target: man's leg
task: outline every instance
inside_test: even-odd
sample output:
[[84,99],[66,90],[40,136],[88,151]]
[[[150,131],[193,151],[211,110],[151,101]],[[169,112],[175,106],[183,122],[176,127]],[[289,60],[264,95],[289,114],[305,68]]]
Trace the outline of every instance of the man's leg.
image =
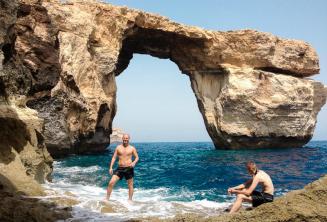
[[130,178],[132,179],[127,180],[129,192],[129,200],[132,200],[133,194],[133,178]]
[[249,196],[247,196],[243,194],[237,194],[237,196],[236,200],[233,205],[230,211],[230,213],[232,213],[237,212],[240,208],[242,204],[243,201],[248,202],[252,202],[252,198]]
[[109,200],[110,198],[110,196],[112,192],[113,188],[119,179],[120,178],[116,175],[113,175],[108,185],[107,190],[107,195],[106,199]]

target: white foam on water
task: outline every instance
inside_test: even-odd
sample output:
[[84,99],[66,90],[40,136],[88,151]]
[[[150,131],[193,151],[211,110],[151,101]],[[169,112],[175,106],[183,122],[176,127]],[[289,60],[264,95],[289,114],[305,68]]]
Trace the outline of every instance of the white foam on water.
[[176,214],[191,213],[200,214],[204,216],[208,216],[221,213],[224,208],[228,207],[232,203],[228,202],[222,203],[211,201],[205,199],[186,202],[180,201],[169,201],[173,198],[180,197],[195,196],[192,192],[184,189],[180,194],[171,195],[168,188],[162,187],[155,189],[134,189],[133,203],[128,201],[128,189],[118,188],[113,190],[110,201],[108,202],[104,200],[106,196],[106,190],[102,188],[94,186],[67,183],[63,181],[61,181],[54,183],[48,183],[43,186],[47,189],[48,197],[59,197],[57,196],[68,197],[67,192],[74,195],[76,199],[80,202],[78,205],[73,206],[73,213],[74,218],[70,221],[122,221],[133,218],[145,218],[149,217],[164,218],[174,217]]
[[57,164],[54,164],[54,167],[59,168],[60,168],[60,173],[63,174],[68,174],[81,172],[86,173],[93,173],[101,169],[99,168],[101,167],[94,165],[96,166],[84,167],[80,167],[76,166],[70,167],[58,167],[61,165]]

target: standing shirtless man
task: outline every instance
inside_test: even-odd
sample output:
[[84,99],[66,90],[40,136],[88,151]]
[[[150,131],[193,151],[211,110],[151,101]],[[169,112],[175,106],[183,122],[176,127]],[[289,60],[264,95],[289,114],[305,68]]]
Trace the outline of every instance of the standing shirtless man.
[[[133,195],[133,186],[134,168],[139,159],[136,149],[132,146],[129,143],[130,136],[128,134],[124,134],[122,138],[123,143],[121,145],[117,146],[113,155],[109,169],[109,172],[112,177],[108,185],[107,191],[107,195],[106,199],[109,200],[112,192],[113,188],[118,180],[122,180],[124,178],[127,180],[129,192],[129,199],[131,202]],[[118,168],[113,171],[113,166],[116,160],[117,155],[119,159],[119,164]],[[132,158],[133,154],[135,158],[133,162]]]
[[[253,178],[238,186],[227,189],[229,194],[237,194],[237,198],[230,211],[230,213],[237,212],[240,208],[243,201],[252,203],[253,207],[255,207],[267,202],[273,202],[274,187],[272,181],[270,177],[267,173],[262,170],[258,169],[253,161],[249,161],[246,166],[249,173]],[[262,184],[262,191],[260,192],[255,190],[258,184]]]

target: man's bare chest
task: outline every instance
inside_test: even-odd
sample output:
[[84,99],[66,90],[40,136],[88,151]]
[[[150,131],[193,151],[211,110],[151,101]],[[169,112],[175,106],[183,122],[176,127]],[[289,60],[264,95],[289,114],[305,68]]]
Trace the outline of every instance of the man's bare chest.
[[128,156],[132,155],[132,149],[130,148],[119,148],[117,152],[118,155],[121,156]]

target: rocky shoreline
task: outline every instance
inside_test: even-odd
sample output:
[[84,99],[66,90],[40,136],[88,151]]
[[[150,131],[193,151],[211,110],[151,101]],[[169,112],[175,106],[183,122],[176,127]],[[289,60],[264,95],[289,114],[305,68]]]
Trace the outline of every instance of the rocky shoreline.
[[130,220],[133,221],[146,221],[157,222],[161,221],[170,222],[237,222],[241,221],[254,222],[262,221],[267,222],[297,222],[310,221],[323,222],[327,221],[327,174],[319,179],[307,185],[302,190],[295,190],[288,193],[281,197],[277,198],[271,203],[267,203],[251,210],[243,210],[232,215],[226,213],[222,215],[204,218],[203,216],[191,215],[179,215],[172,219],[166,220],[151,219],[143,220]]
[[71,212],[71,208],[64,206],[59,206],[53,202],[46,202],[41,199],[25,196],[20,195],[7,192],[0,191],[0,221],[11,222],[49,222],[68,219],[72,217]]
[[[270,222],[286,222],[313,221],[322,222],[327,221],[327,174],[319,179],[307,185],[302,190],[295,190],[288,193],[283,196],[276,198],[274,202],[265,204],[251,210],[243,210],[238,213],[232,215],[222,212],[216,212],[222,215],[206,217],[193,214],[188,214],[178,215],[172,219],[160,219],[152,218],[132,219],[126,221],[133,222],[139,222],[143,221],[156,222],[162,221],[167,222],[224,222],[244,221],[253,222],[261,221]],[[39,197],[32,197],[17,195],[8,192],[0,191],[0,197],[2,201],[0,203],[0,221],[30,221],[45,222],[70,219],[75,221],[71,213],[73,205],[79,204],[72,194],[70,198],[60,197],[46,199]],[[112,212],[112,206],[105,204],[102,213]]]

